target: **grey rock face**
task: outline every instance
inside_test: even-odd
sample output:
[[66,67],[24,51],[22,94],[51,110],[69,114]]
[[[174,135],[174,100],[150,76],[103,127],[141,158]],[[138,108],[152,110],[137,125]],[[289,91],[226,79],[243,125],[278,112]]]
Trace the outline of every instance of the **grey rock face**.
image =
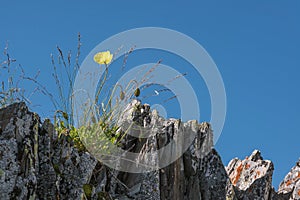
[[0,124],[2,130],[0,134],[0,171],[1,178],[0,195],[0,199],[81,199],[83,195],[83,185],[89,183],[94,169],[97,162],[92,156],[87,153],[80,153],[67,142],[66,137],[57,138],[53,125],[47,120],[41,125],[39,118],[36,114],[29,112],[24,102],[18,104],[14,104],[4,109],[0,110]]
[[293,200],[300,199],[300,161],[297,162],[295,167],[292,168],[285,178],[281,183],[277,193],[271,185],[272,181],[272,175],[274,168],[272,162],[268,160],[263,160],[261,153],[256,149],[251,155],[243,160],[236,158],[231,160],[226,168],[226,170],[230,178],[235,194],[235,198],[240,199],[246,200],[259,199],[266,200],[264,199],[273,200]]
[[235,189],[236,193],[238,199],[268,199],[271,193],[272,187],[271,182],[272,184],[272,176],[274,167],[272,162],[267,160],[263,160],[259,151],[255,150],[249,157],[243,160],[234,159],[230,162],[226,168],[228,174]]
[[279,194],[286,195],[291,195],[291,199],[300,199],[300,159],[296,164],[287,175],[286,175],[284,179],[280,184],[278,191]]
[[0,111],[0,116],[4,119],[0,121],[1,130],[0,139],[0,162],[1,186],[0,199],[33,199],[36,197],[37,187],[37,174],[39,173],[38,162],[38,151],[37,147],[38,140],[36,123],[37,125],[39,120],[38,116],[32,113],[30,115],[25,104],[21,103],[22,104],[12,105],[3,110]]
[[[143,105],[138,101],[133,101],[126,110],[120,121],[120,125],[133,122],[139,126],[150,130],[150,137],[138,138],[128,134],[121,142],[123,149],[129,152],[134,152],[139,154],[137,162],[148,163],[158,168],[152,171],[141,173],[130,173],[108,168],[89,153],[80,151],[74,146],[67,134],[58,137],[54,127],[49,120],[41,122],[37,114],[30,112],[24,103],[14,104],[0,110],[0,199],[120,199],[145,199],[192,200],[267,199],[299,199],[300,182],[298,181],[300,170],[299,161],[280,185],[279,193],[275,192],[271,185],[272,179],[273,165],[271,161],[263,160],[259,151],[254,151],[250,157],[243,160],[233,159],[225,169],[218,152],[213,148],[213,134],[210,124],[206,123],[198,124],[195,120],[183,123],[179,120],[173,119],[164,119],[158,116],[155,111],[151,112],[149,105]],[[179,155],[170,165],[161,165],[170,159],[171,152]],[[162,149],[161,154],[146,154],[157,150]],[[167,150],[163,150],[168,145],[172,147]]]

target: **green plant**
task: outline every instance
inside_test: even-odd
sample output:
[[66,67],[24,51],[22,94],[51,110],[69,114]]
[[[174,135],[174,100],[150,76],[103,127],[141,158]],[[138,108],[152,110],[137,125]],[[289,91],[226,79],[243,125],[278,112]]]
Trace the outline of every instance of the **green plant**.
[[[58,95],[59,101],[52,99],[52,102],[56,110],[61,110],[64,115],[63,118],[67,123],[67,127],[69,128],[74,124],[72,116],[73,116],[73,97],[72,99],[73,91],[73,86],[75,79],[76,74],[79,68],[79,60],[81,49],[81,36],[79,32],[78,37],[77,46],[77,50],[74,63],[72,60],[72,55],[71,51],[68,51],[66,58],[61,48],[57,46],[58,55],[56,60],[53,54],[51,54],[51,61],[53,69],[52,75],[55,81],[56,86],[58,91]],[[58,70],[60,70],[60,74]]]
[[[65,58],[62,48],[57,47],[58,53],[58,61],[56,62],[53,55],[51,55],[53,70],[53,76],[58,89],[59,101],[52,100],[52,102],[57,111],[55,112],[54,123],[59,136],[63,134],[69,136],[74,141],[74,145],[81,150],[85,150],[83,143],[81,141],[82,139],[86,141],[91,139],[95,140],[104,141],[106,140],[102,137],[106,137],[112,144],[116,144],[118,139],[123,138],[120,136],[121,132],[116,133],[119,128],[115,123],[117,118],[121,115],[117,112],[119,104],[118,102],[113,107],[112,104],[113,96],[118,88],[121,88],[120,95],[117,101],[123,101],[129,98],[121,86],[117,84],[107,92],[109,99],[101,99],[101,103],[99,97],[104,91],[104,86],[108,79],[109,69],[109,65],[113,57],[109,52],[100,52],[95,57],[95,61],[101,65],[105,64],[105,69],[104,74],[101,78],[99,86],[97,89],[96,95],[91,107],[88,108],[84,111],[85,115],[85,119],[84,119],[86,126],[77,129],[74,127],[73,114],[74,113],[73,106],[73,85],[75,80],[75,76],[79,68],[79,59],[81,43],[79,33],[78,38],[78,44],[76,58],[74,66],[72,68],[71,55],[70,50]],[[67,78],[65,81],[64,75],[57,73],[63,69]],[[136,90],[140,92],[136,82]],[[102,150],[108,145],[103,144]],[[94,132],[97,132],[97,139],[95,136]]]
[[89,184],[84,184],[83,186],[83,190],[86,198],[89,199],[91,198],[93,189],[93,186]]
[[[61,48],[57,45],[57,57],[51,53],[51,61],[53,69],[53,75],[57,89],[58,99],[56,98],[34,78],[25,77],[25,79],[32,81],[39,86],[40,90],[50,98],[56,111],[54,115],[54,124],[59,136],[65,135],[72,140],[75,146],[81,151],[87,151],[83,144],[88,144],[98,142],[99,151],[103,151],[102,154],[109,153],[108,151],[114,151],[115,147],[120,146],[120,143],[127,133],[127,130],[121,130],[118,124],[120,118],[129,100],[133,97],[139,97],[143,89],[141,86],[145,85],[144,89],[151,86],[151,84],[145,84],[151,78],[151,74],[159,65],[161,61],[145,72],[143,77],[140,82],[134,79],[125,85],[121,85],[118,83],[107,88],[105,87],[109,79],[110,66],[113,56],[109,51],[97,53],[94,58],[95,62],[99,63],[99,67],[104,67],[104,73],[100,80],[99,85],[97,88],[95,99],[88,99],[92,102],[90,107],[85,107],[83,119],[84,126],[75,128],[73,117],[74,113],[74,101],[73,88],[76,75],[79,69],[79,60],[81,49],[81,37],[78,33],[77,53],[76,51],[75,61],[72,56],[72,52],[68,51],[66,56]],[[128,57],[134,50],[132,47],[124,56],[122,71],[127,61]]]
[[[80,152],[82,151],[86,151],[86,149],[82,142],[81,143],[80,137],[78,133],[78,130],[72,125],[68,123],[69,121],[69,116],[64,112],[60,110],[57,110],[54,117],[54,121],[55,121],[54,125],[60,139],[61,135],[63,135],[67,137],[69,142],[73,141],[74,145]],[[59,117],[59,120],[57,120],[57,117]]]

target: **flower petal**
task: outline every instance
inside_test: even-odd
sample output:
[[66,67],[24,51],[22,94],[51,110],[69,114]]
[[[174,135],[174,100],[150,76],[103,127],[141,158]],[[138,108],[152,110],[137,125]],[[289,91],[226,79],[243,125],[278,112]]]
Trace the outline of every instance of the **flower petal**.
[[108,51],[104,52],[97,52],[99,53],[95,54],[94,59],[94,61],[98,63],[99,64],[109,64],[112,60],[113,56],[114,55],[109,52],[111,51]]

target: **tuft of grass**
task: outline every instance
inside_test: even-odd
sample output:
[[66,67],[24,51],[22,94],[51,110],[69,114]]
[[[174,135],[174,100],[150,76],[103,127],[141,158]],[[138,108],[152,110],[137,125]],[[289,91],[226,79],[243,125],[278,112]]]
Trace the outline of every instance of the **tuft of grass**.
[[[58,46],[56,47],[58,52],[57,59],[51,53],[51,60],[53,71],[52,75],[55,81],[56,86],[58,91],[58,97],[59,97],[58,101],[52,101],[53,104],[56,110],[61,110],[64,115],[63,118],[67,123],[66,123],[70,129],[74,125],[73,118],[73,86],[75,78],[80,66],[79,63],[79,59],[81,51],[81,36],[78,32],[77,47],[77,51],[75,55],[75,61],[72,60],[72,52],[68,51],[67,55],[65,56],[62,49]],[[67,114],[69,117],[65,117]]]
[[[27,80],[23,77],[26,77],[25,72],[21,65],[16,64],[16,59],[15,59],[11,57],[9,51],[8,44],[7,42],[2,55],[2,57],[0,54],[0,78],[1,82],[0,91],[0,108],[2,108],[7,106],[13,103],[21,102],[22,101],[28,103],[26,104],[31,104],[30,97],[37,91],[37,87],[30,93],[25,93],[25,89],[22,86],[24,80]],[[33,77],[29,77],[28,75],[28,78],[33,79],[33,80],[37,78],[40,72],[36,72],[38,73]]]
[[[125,85],[121,85],[118,82],[114,85],[106,88],[110,77],[110,64],[103,64],[98,67],[104,67],[104,73],[100,79],[99,87],[97,87],[95,99],[86,100],[92,102],[90,107],[85,107],[83,119],[81,119],[85,125],[81,127],[75,128],[73,119],[74,109],[73,103],[74,99],[73,94],[73,86],[75,81],[75,77],[79,69],[79,59],[81,43],[80,34],[78,34],[78,44],[77,53],[75,59],[75,64],[72,65],[71,56],[71,51],[68,51],[67,56],[65,56],[61,48],[57,46],[58,56],[57,62],[51,54],[51,58],[54,72],[53,76],[58,89],[59,98],[59,102],[53,102],[57,109],[54,119],[57,132],[58,131],[59,135],[64,134],[72,138],[75,146],[80,150],[84,151],[88,150],[84,147],[87,144],[93,144],[93,146],[88,149],[97,155],[109,155],[113,152],[119,151],[116,149],[121,146],[121,141],[126,135],[128,130],[121,130],[118,124],[121,117],[124,112],[124,109],[132,98],[138,98],[144,89],[151,87],[151,84],[146,84],[152,77],[152,72],[159,66],[162,61],[160,60],[153,66],[145,72],[142,72],[143,76],[140,82],[136,80],[131,80]],[[120,69],[124,70],[129,55],[134,51],[134,47],[125,53],[122,68]],[[166,88],[158,91],[161,92],[170,92]],[[64,71],[66,76],[59,74],[59,71]],[[174,80],[180,78],[175,76]],[[176,97],[176,96],[169,98],[171,99]],[[171,79],[168,83],[172,81]]]
[[[81,44],[80,34],[78,34],[78,40],[77,51],[74,64],[72,64],[72,60],[71,51],[68,51],[67,56],[64,56],[63,50],[57,45],[58,56],[56,61],[53,54],[51,56],[51,60],[53,68],[53,76],[58,90],[59,100],[57,101],[49,95],[56,110],[54,117],[54,123],[59,136],[63,134],[69,136],[73,141],[75,146],[80,150],[86,150],[83,144],[94,141],[98,141],[101,147],[100,149],[104,151],[109,149],[110,145],[108,143],[117,145],[124,136],[124,132],[118,131],[121,128],[117,126],[117,122],[121,114],[121,102],[126,102],[133,96],[131,95],[139,96],[140,90],[137,82],[133,80],[125,87],[118,84],[115,85],[107,91],[105,89],[105,85],[107,84],[109,77],[109,64],[105,64],[105,68],[104,73],[100,80],[100,84],[97,88],[95,99],[91,105],[92,106],[85,109],[83,119],[86,125],[87,126],[75,128],[73,119],[74,109],[73,103],[74,99],[73,94],[73,86],[75,81],[75,77],[79,69],[79,60]],[[125,65],[128,56],[134,49],[130,49],[126,54],[124,60]],[[118,91],[117,99],[113,99]],[[108,98],[101,99],[102,96],[106,96]],[[61,74],[58,72],[64,72]],[[107,95],[103,95],[104,92]]]

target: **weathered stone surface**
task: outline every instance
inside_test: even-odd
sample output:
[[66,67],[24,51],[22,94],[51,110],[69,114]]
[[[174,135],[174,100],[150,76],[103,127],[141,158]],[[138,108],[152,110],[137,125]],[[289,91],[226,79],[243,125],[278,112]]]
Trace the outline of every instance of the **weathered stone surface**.
[[272,162],[267,160],[263,160],[259,151],[255,150],[251,155],[251,156],[243,160],[240,160],[236,158],[231,161],[226,169],[228,173],[232,183],[235,186],[237,198],[240,199],[269,199],[270,194],[272,187],[271,182],[272,184],[272,176],[274,168]]
[[292,168],[290,172],[286,175],[285,179],[281,183],[278,192],[275,191],[271,184],[272,182],[272,175],[274,168],[272,162],[268,160],[263,160],[261,154],[258,150],[254,150],[250,157],[246,157],[243,161],[237,158],[231,160],[226,168],[226,170],[229,176],[234,189],[235,197],[238,199],[250,199],[287,200],[300,199],[300,161],[297,162],[296,166]]
[[39,119],[37,115],[30,113],[24,103],[12,105],[0,111],[0,116],[2,116],[4,120],[0,120],[1,131],[0,138],[0,157],[1,185],[0,199],[32,199],[36,198],[37,184],[37,174],[39,173],[38,162],[38,145],[37,147],[38,139],[37,124],[39,123]]
[[291,194],[291,199],[300,199],[300,159],[296,164],[285,177],[283,181],[280,184],[278,191],[279,194]]
[[271,191],[270,198],[268,199],[273,200],[289,200],[291,195],[291,193],[287,193],[285,194],[281,193],[277,193],[274,189],[273,187]]
[[[135,130],[121,141],[123,150],[138,153],[137,163],[144,163],[152,167],[153,171],[141,173],[132,173],[120,171],[106,167],[88,152],[83,152],[76,149],[66,134],[58,137],[54,127],[48,119],[41,123],[38,115],[29,111],[24,103],[14,104],[0,110],[0,199],[110,199],[142,199],[195,200],[256,199],[272,199],[276,200],[299,199],[300,179],[300,160],[281,183],[278,194],[271,186],[272,179],[273,165],[271,161],[263,160],[259,151],[254,151],[250,157],[243,160],[233,159],[225,169],[219,154],[213,147],[213,134],[210,124],[206,123],[198,124],[195,120],[184,123],[175,119],[164,119],[159,116],[156,111],[150,112],[150,105],[143,105],[138,101],[133,101],[128,106],[119,122],[122,126],[132,122],[148,131],[148,137],[142,138],[134,137],[146,133]],[[167,162],[172,153],[180,155],[169,165],[162,165]],[[134,165],[120,160],[119,164],[124,164],[130,169]],[[154,153],[158,150],[162,150],[161,154]],[[162,149],[168,145],[170,149]]]
[[52,124],[47,120],[41,125],[39,118],[36,114],[29,111],[24,103],[19,103],[0,110],[0,115],[4,120],[0,119],[1,130],[0,135],[0,171],[1,178],[0,195],[0,199],[81,199],[83,195],[83,185],[89,183],[94,168],[97,162],[92,156],[87,153],[80,153],[68,143],[65,136],[58,140]]
[[[180,120],[172,119],[165,120],[157,115],[156,111],[150,112],[150,107],[147,105],[143,105],[138,101],[133,101],[125,111],[122,117],[120,125],[125,123],[129,124],[133,121],[140,127],[145,128],[140,132],[134,129],[128,134],[123,142],[125,149],[131,152],[139,152],[138,161],[151,166],[157,166],[157,170],[147,173],[135,174],[137,173],[119,172],[115,171],[116,175],[121,182],[127,186],[127,196],[136,199],[222,199],[226,198],[226,184],[229,180],[221,160],[218,154],[213,148],[213,137],[211,128],[208,123],[199,124],[195,121],[190,121],[184,124]],[[170,165],[164,166],[164,162],[168,163],[171,153],[180,155]],[[144,139],[135,138],[131,135],[139,135],[142,134],[149,134],[149,138]],[[118,193],[126,193],[126,187],[116,183],[123,191],[119,189]],[[162,150],[160,155],[153,153],[158,149]],[[134,166],[130,163],[122,163],[130,168]],[[162,149],[169,144],[171,148]],[[190,139],[188,136],[192,135],[196,136]],[[150,156],[146,153],[152,152]],[[112,196],[117,198],[120,196]]]

